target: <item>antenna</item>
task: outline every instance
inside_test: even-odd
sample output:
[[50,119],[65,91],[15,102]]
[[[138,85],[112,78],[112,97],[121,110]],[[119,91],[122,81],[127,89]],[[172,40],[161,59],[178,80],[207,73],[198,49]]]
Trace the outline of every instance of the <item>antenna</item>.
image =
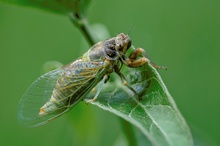
[[133,23],[132,23],[128,32],[127,35],[129,35],[133,26]]

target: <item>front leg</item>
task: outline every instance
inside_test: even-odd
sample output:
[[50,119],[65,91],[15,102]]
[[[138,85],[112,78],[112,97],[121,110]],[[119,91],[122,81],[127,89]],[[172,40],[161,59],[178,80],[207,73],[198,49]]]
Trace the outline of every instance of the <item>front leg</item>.
[[[129,57],[124,56],[126,55],[122,56],[122,60],[124,64],[125,63],[128,66],[134,68],[139,67],[145,64],[146,63],[150,63],[153,67],[158,68],[165,68],[166,70],[166,67],[156,65],[155,63],[151,62],[146,53],[144,49],[140,48],[135,49],[132,53],[131,53]],[[139,58],[137,58],[141,55],[143,55],[143,57]]]

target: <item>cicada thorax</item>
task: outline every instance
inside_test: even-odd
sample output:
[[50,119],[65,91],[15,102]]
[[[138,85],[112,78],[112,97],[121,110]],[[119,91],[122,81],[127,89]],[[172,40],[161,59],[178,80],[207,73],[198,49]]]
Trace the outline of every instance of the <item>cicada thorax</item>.
[[57,80],[53,90],[52,93],[50,100],[43,105],[40,109],[39,115],[44,115],[52,113],[56,111],[64,110],[69,107],[79,99],[82,95],[88,88],[95,79],[97,74],[104,66],[103,67],[103,62],[86,62],[81,59],[75,61],[71,64],[63,67],[63,73],[58,80]]
[[104,44],[104,42],[102,41],[100,42],[99,42],[93,46],[84,54],[83,53],[82,60],[85,61],[93,61],[98,62],[96,61],[100,62],[104,62],[105,60],[105,53],[103,48]]
[[103,61],[103,63],[106,59],[111,60],[117,60],[118,57],[117,54],[116,46],[115,37],[114,38],[108,39],[104,41],[99,42],[93,46],[84,54],[82,58],[83,60],[94,61]]

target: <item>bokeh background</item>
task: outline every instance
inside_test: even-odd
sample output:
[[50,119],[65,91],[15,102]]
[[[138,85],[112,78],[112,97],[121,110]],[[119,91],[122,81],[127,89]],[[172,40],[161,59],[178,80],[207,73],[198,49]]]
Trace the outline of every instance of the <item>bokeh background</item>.
[[[191,129],[194,137],[195,145],[220,145],[220,88],[220,76],[220,1],[216,0],[181,0],[177,1],[171,0],[166,1],[162,0],[150,1],[143,0],[137,1],[128,0],[124,1],[111,0],[111,1],[94,0],[89,10],[88,16],[91,24],[100,23],[106,26],[112,37],[121,32],[127,33],[131,29],[130,36],[135,46],[144,48],[152,60],[158,64],[163,65],[168,67],[168,71],[160,70],[163,79],[181,112],[185,118]],[[87,105],[82,102],[67,114],[48,124],[37,128],[25,128],[17,124],[17,105],[24,92],[33,81],[42,74],[42,67],[45,62],[55,60],[66,64],[79,57],[87,48],[82,51],[83,36],[77,28],[73,26],[67,17],[30,8],[8,5],[0,3],[0,95],[0,141],[1,145],[10,146],[23,146],[78,145],[120,145],[125,144],[122,129],[118,118],[109,113],[91,105]]]

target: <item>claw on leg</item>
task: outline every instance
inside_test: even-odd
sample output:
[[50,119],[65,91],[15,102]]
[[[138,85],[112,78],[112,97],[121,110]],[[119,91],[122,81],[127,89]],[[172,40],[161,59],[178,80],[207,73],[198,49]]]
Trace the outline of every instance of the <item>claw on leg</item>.
[[156,64],[150,61],[150,63],[154,68],[159,69],[163,69],[167,70],[167,67],[163,66],[159,66]]

